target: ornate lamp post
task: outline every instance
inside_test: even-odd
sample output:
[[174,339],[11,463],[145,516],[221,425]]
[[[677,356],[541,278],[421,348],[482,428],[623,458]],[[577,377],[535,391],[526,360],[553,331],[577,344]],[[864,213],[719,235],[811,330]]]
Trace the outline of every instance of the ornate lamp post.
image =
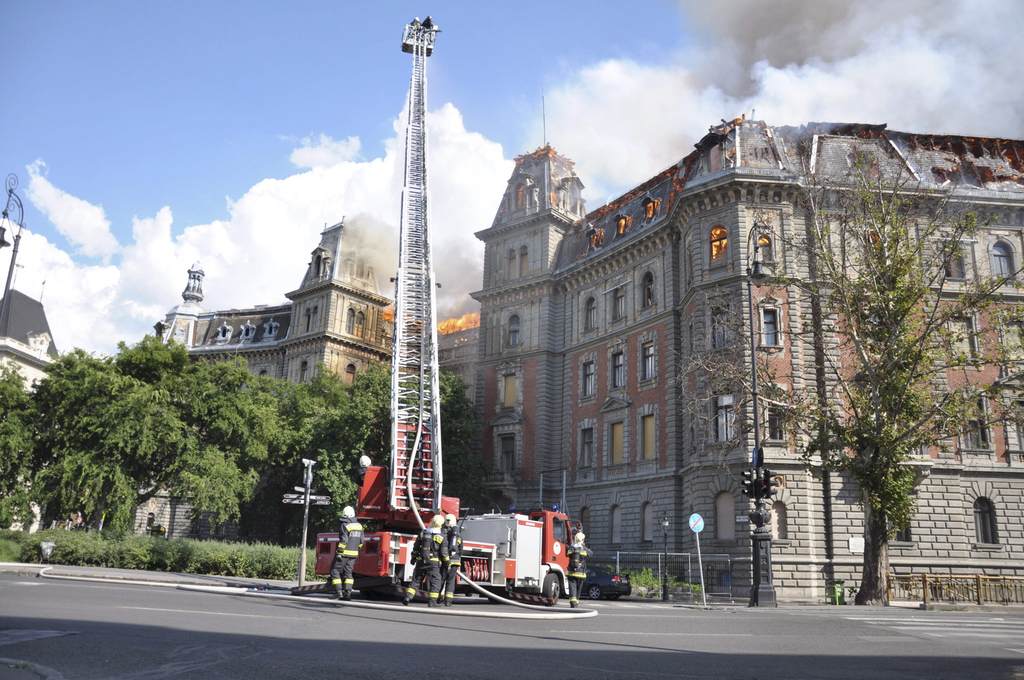
[[[9,223],[18,227],[17,231],[14,236],[14,244],[3,296],[3,303],[0,307],[0,337],[9,336],[10,293],[23,226],[24,210],[21,200],[14,192],[18,185],[18,180],[15,174],[9,174],[6,179],[7,199],[0,221],[0,249],[11,245],[5,238],[6,229],[3,224]],[[11,220],[10,213],[12,209],[17,210],[17,220]]]
[[668,564],[667,559],[668,555],[667,548],[668,537],[672,521],[671,517],[667,511],[663,512],[659,520],[663,532],[664,542],[664,565],[662,571],[662,601],[668,601]]
[[749,473],[749,486],[746,492],[755,502],[755,509],[748,514],[754,528],[751,533],[753,570],[749,607],[777,607],[777,600],[772,580],[770,510],[765,508],[765,500],[771,496],[771,481],[764,467],[760,422],[758,379],[756,358],[757,346],[757,319],[753,293],[753,286],[764,282],[767,277],[763,269],[763,263],[760,258],[760,250],[763,238],[768,238],[769,226],[756,220],[749,234],[753,243],[753,256],[747,271],[747,286],[750,323],[750,340],[752,399],[754,441],[751,459],[752,468]]

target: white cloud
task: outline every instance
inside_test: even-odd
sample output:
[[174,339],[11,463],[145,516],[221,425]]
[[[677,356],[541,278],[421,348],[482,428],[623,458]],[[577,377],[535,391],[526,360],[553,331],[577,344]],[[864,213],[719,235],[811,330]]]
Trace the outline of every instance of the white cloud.
[[[122,249],[118,266],[96,267],[76,265],[68,254],[39,237],[23,242],[23,255],[33,261],[38,280],[18,280],[18,288],[35,297],[44,276],[60,285],[49,287],[43,302],[58,346],[63,351],[75,346],[96,352],[114,352],[118,341],[136,342],[181,299],[189,267],[198,259],[206,271],[203,306],[212,310],[285,302],[285,293],[297,288],[323,228],[346,217],[351,239],[366,248],[384,294],[391,294],[389,279],[396,272],[402,169],[400,122],[395,121],[396,136],[387,141],[385,156],[366,161],[336,159],[282,179],[264,179],[228,205],[231,219],[175,228],[171,207],[164,207],[153,217],[133,219],[133,241]],[[481,287],[482,246],[471,234],[490,224],[513,164],[503,158],[501,146],[465,129],[460,113],[448,104],[428,115],[433,249],[439,283],[439,314],[462,313],[471,302],[468,293]],[[39,178],[76,216],[102,214],[101,210],[52,186]]]
[[110,225],[101,206],[95,206],[56,188],[43,175],[47,167],[42,160],[37,160],[27,168],[30,178],[27,196],[32,202],[54,225],[61,234],[78,247],[78,251],[90,257],[100,256],[107,260],[119,250],[119,244],[110,230]]
[[301,140],[302,146],[291,153],[290,160],[296,166],[302,168],[312,168],[323,167],[357,159],[362,144],[358,137],[351,136],[344,140],[336,140],[325,134],[321,133],[318,138],[306,137]]

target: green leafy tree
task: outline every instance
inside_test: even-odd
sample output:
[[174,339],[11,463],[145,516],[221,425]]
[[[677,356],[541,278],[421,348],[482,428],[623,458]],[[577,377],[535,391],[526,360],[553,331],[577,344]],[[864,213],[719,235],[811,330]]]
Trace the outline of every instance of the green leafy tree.
[[[355,503],[358,490],[358,459],[366,453],[376,465],[390,466],[391,428],[391,401],[390,368],[385,364],[375,364],[360,372],[352,384],[345,384],[336,376],[321,370],[309,386],[313,404],[296,440],[296,457],[309,457],[318,461],[315,468],[318,490],[332,494],[336,506]],[[459,376],[442,371],[440,385],[444,483],[444,494],[462,497],[464,503],[480,497],[485,473],[483,464],[473,451],[473,445],[478,435],[479,419],[475,406],[466,395],[466,387]],[[337,511],[322,518],[330,530],[337,518]]]
[[485,482],[488,469],[483,460],[474,449],[479,436],[480,418],[475,405],[469,398],[466,391],[467,387],[461,377],[451,372],[443,371],[441,375],[440,387],[444,477],[444,494],[461,498],[463,506],[483,503],[486,496]]
[[32,499],[29,484],[31,477],[34,440],[34,423],[36,416],[29,392],[25,388],[23,378],[18,369],[5,362],[0,362],[0,527],[6,528],[16,521],[27,526],[34,519],[30,503]]
[[49,366],[33,397],[41,415],[36,459],[38,491],[55,514],[82,509],[94,524],[103,516],[106,527],[131,529],[136,507],[161,490],[190,499],[194,514],[209,513],[215,523],[239,517],[242,505],[252,497],[262,471],[286,450],[289,437],[278,411],[278,398],[272,382],[253,377],[242,361],[216,364],[191,363],[185,349],[150,336],[133,346],[119,345],[119,354],[102,360],[75,349]]

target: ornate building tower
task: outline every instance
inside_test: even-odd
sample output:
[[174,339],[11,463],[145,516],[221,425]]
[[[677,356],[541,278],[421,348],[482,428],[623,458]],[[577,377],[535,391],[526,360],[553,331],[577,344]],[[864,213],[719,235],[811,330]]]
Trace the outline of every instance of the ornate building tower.
[[519,486],[536,484],[542,472],[564,468],[560,453],[559,391],[549,384],[562,373],[562,299],[551,279],[562,237],[585,215],[585,203],[581,196],[582,184],[573,169],[573,164],[547,146],[515,159],[516,165],[491,227],[476,234],[485,244],[483,288],[472,296],[481,303],[480,360],[475,396],[483,417],[482,450],[486,460],[496,472],[489,481],[492,488],[514,501]]

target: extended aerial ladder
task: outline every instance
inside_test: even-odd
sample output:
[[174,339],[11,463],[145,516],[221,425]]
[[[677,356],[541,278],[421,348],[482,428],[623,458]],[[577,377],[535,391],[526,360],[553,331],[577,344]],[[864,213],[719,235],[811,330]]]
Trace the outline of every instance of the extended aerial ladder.
[[[426,60],[432,53],[438,29],[429,17],[421,23],[416,19],[404,28],[402,50],[413,55],[413,66],[408,98],[404,183],[401,200],[399,260],[395,284],[394,338],[391,378],[391,465],[385,495],[382,480],[364,480],[363,491],[375,490],[373,499],[360,497],[360,516],[383,520],[386,527],[397,529],[423,528],[423,518],[442,510],[442,465],[438,359],[437,350],[435,283],[430,247],[426,123]],[[369,468],[372,474],[381,475],[381,468]]]

